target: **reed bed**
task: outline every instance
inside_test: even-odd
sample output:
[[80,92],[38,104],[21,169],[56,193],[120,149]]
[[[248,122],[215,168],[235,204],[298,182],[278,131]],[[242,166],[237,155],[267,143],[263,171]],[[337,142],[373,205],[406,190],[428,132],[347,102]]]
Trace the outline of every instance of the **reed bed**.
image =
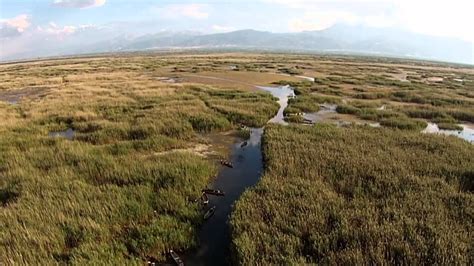
[[264,134],[265,173],[258,185],[244,194],[236,205],[231,217],[232,239],[235,263],[243,265],[340,264],[472,264],[474,201],[473,191],[474,151],[471,143],[452,137],[422,134],[418,132],[369,127],[365,126],[342,128],[327,124],[320,124],[315,127],[270,125],[266,127]]

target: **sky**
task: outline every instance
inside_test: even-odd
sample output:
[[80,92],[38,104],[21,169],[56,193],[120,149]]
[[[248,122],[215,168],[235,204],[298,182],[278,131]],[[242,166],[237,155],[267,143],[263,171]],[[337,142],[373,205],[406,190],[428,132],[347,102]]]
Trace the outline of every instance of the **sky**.
[[206,0],[197,1],[183,0],[176,1],[162,0],[135,1],[115,0],[0,0],[0,55],[16,52],[25,49],[31,49],[36,44],[57,43],[80,40],[73,38],[81,33],[95,31],[101,33],[94,35],[83,35],[83,38],[103,38],[113,36],[136,36],[164,31],[189,31],[205,33],[225,32],[242,29],[252,29],[275,32],[295,32],[325,29],[337,23],[360,24],[375,27],[393,27],[430,35],[447,36],[474,42],[474,0],[378,0]]

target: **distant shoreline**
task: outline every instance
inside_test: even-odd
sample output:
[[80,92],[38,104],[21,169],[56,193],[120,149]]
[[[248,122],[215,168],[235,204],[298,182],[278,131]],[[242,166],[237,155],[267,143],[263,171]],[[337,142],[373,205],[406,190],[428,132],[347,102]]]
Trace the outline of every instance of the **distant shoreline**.
[[366,58],[370,61],[374,59],[386,59],[398,61],[402,63],[410,62],[420,64],[427,64],[442,65],[457,68],[474,68],[474,64],[461,63],[455,62],[430,59],[413,57],[403,57],[387,54],[383,54],[343,51],[326,51],[292,50],[265,49],[237,48],[233,49],[211,48],[181,48],[177,49],[160,49],[146,50],[128,51],[104,52],[77,54],[50,56],[34,58],[29,58],[9,60],[0,60],[0,65],[18,64],[27,63],[73,59],[81,59],[103,57],[114,57],[143,56],[149,55],[152,56],[167,54],[165,55],[176,55],[217,54],[231,53],[244,54],[271,54],[292,55],[296,56],[300,55],[305,56],[311,55],[320,56],[343,57],[352,57],[360,59]]

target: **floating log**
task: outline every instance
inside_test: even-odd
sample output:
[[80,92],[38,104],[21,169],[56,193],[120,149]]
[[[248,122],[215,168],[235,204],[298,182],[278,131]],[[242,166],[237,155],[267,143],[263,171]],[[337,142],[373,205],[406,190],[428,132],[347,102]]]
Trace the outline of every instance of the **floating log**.
[[202,204],[207,205],[209,203],[209,199],[206,193],[203,192],[200,199],[201,199]]
[[184,262],[183,261],[178,255],[178,254],[171,249],[170,248],[169,253],[176,264],[176,265],[180,266],[184,266]]
[[221,164],[230,168],[233,168],[233,164],[230,162],[225,160],[221,160],[220,162]]
[[207,205],[209,203],[209,199],[206,193],[204,192],[203,191],[200,197],[195,199],[194,202],[198,202],[200,201],[203,205]]
[[223,196],[226,194],[222,191],[213,189],[203,189],[202,191],[203,193],[217,196]]
[[147,265],[153,266],[157,265],[158,261],[157,259],[151,256],[146,256],[146,259]]
[[216,208],[216,206],[214,206],[210,208],[204,215],[204,220],[208,220],[210,217],[214,215]]

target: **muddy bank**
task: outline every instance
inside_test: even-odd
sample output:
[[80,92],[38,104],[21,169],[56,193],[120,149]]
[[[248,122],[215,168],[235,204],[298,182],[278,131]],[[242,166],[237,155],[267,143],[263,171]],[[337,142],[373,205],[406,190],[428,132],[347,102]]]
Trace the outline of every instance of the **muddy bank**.
[[17,104],[24,98],[28,98],[32,99],[45,97],[50,88],[45,87],[28,87],[22,89],[12,90],[0,91],[0,101],[3,101],[12,104]]

